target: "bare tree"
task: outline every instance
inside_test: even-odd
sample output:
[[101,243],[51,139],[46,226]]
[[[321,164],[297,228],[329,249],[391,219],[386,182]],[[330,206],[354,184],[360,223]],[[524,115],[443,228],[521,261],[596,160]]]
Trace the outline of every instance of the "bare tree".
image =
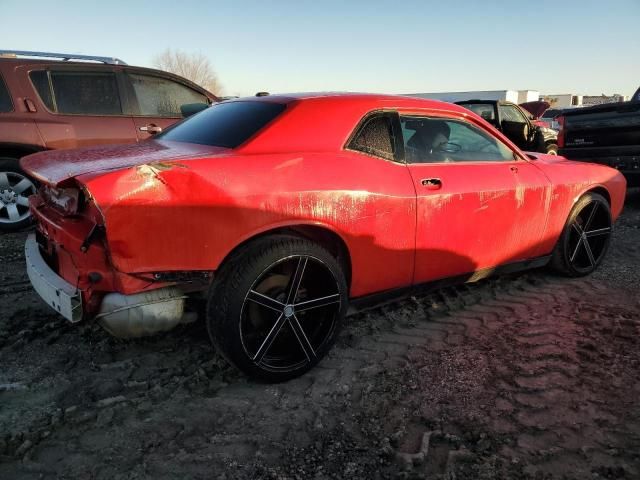
[[153,63],[156,68],[176,74],[188,79],[217,95],[221,93],[222,88],[217,76],[208,58],[200,53],[188,53],[177,50],[168,49],[153,58]]

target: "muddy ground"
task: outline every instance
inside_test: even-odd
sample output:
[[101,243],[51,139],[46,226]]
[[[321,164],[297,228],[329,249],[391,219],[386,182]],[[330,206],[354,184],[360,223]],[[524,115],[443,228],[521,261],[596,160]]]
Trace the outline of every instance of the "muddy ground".
[[26,233],[0,236],[0,478],[135,478],[252,478],[305,479],[352,478],[543,479],[640,478],[640,191],[630,193],[623,217],[619,220],[608,257],[597,273],[587,279],[562,279],[543,270],[497,278],[405,300],[350,317],[335,349],[317,368],[297,380],[275,386],[250,382],[220,359],[209,344],[203,324],[195,323],[156,338],[119,342],[94,325],[71,326],[51,312],[33,293],[24,272],[22,246]]

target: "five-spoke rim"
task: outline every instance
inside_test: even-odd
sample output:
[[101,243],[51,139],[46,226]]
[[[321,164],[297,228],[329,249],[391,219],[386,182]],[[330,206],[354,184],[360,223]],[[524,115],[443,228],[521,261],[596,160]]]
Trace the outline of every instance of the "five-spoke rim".
[[0,223],[14,223],[22,221],[30,215],[28,197],[36,192],[36,188],[32,181],[25,176],[19,173],[10,171],[4,172],[0,172]]
[[329,268],[320,259],[307,255],[293,255],[280,260],[269,266],[255,281],[245,296],[240,318],[240,337],[246,353],[254,364],[265,370],[285,372],[294,370],[316,361],[320,352],[334,332],[341,311],[341,298],[338,282]]
[[577,271],[584,272],[593,270],[597,265],[606,251],[612,230],[610,214],[600,200],[593,200],[582,208],[571,224],[567,246],[568,257],[571,264]]

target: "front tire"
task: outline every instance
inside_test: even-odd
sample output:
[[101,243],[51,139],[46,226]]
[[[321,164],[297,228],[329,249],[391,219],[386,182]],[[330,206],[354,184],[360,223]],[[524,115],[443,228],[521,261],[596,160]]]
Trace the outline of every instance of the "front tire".
[[603,196],[596,193],[587,193],[578,200],[572,209],[552,256],[551,267],[558,272],[568,276],[575,277],[587,275],[594,271],[601,262],[609,246],[612,230],[612,221],[610,208],[608,202]]
[[268,382],[279,382],[300,376],[318,363],[334,343],[346,312],[348,300],[347,286],[343,269],[336,259],[321,246],[306,239],[283,236],[271,236],[254,242],[237,252],[221,269],[210,291],[207,309],[207,325],[211,341],[227,360],[249,376]]
[[28,197],[36,192],[36,188],[35,184],[19,167],[18,160],[9,158],[0,158],[0,231],[9,232],[17,231],[31,224]]

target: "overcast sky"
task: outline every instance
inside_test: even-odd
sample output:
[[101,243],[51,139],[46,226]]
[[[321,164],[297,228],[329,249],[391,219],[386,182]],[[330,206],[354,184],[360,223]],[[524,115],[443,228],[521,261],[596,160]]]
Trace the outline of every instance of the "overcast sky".
[[246,95],[260,91],[281,92],[339,90],[402,93],[479,90],[530,89],[546,93],[571,93],[592,95],[619,93],[630,96],[640,84],[640,0],[581,1],[541,0],[517,1],[428,0],[364,1],[281,0],[263,1],[126,1],[114,0],[99,2],[69,0],[61,1],[0,0],[0,49],[55,51],[120,57],[129,64],[151,66],[153,57],[167,48],[203,53],[212,61],[227,95]]

